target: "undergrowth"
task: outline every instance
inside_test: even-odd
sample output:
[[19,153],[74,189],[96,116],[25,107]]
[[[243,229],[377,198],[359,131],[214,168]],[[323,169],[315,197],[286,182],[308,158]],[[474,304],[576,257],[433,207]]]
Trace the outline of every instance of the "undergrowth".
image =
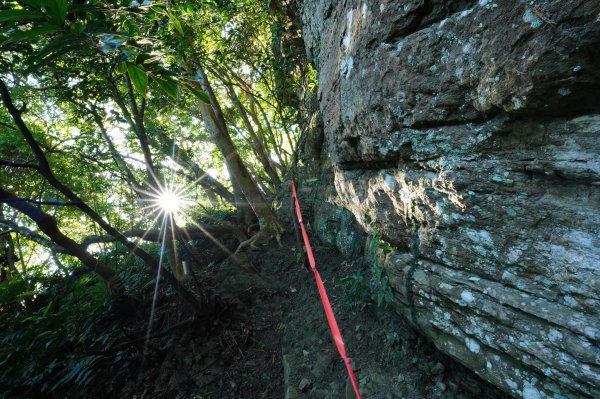
[[338,283],[342,288],[344,292],[344,296],[341,302],[341,306],[345,308],[356,308],[363,309],[368,306],[375,304],[378,306],[386,306],[393,298],[393,292],[389,284],[389,279],[384,270],[384,263],[385,255],[391,252],[393,248],[389,243],[383,240],[381,234],[376,227],[374,233],[370,239],[365,258],[360,266],[352,275],[345,277]]
[[[124,323],[125,315],[120,315],[120,303],[109,300],[104,283],[95,275],[76,269],[68,275],[60,274],[28,274],[26,279],[16,278],[0,283],[0,398],[55,398],[102,397],[110,387],[95,382],[111,380],[108,376],[118,370],[126,369],[139,349],[132,342],[133,328]],[[126,286],[132,289],[140,289],[149,279],[144,267],[130,260],[128,267],[119,273]]]
[[223,207],[219,208],[199,208],[195,210],[191,210],[190,217],[197,223],[201,225],[207,225],[222,224],[229,220],[234,219],[236,213],[234,209],[230,207]]

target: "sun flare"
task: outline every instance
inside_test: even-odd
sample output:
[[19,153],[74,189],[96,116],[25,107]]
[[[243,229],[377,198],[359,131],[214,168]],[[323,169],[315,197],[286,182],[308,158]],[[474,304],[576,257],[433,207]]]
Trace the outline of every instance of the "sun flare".
[[180,214],[184,208],[193,202],[187,197],[188,188],[178,188],[168,185],[169,186],[162,187],[156,190],[153,194],[148,194],[150,198],[149,207],[157,211],[162,214],[173,216]]
[[175,192],[169,189],[164,190],[166,191],[161,192],[157,199],[157,203],[160,209],[164,212],[168,214],[175,214],[181,209],[184,204],[184,200]]

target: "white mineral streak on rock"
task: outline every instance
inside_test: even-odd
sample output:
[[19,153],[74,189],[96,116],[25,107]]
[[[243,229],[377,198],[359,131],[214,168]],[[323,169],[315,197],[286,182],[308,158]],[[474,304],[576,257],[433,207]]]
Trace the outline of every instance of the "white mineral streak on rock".
[[[335,194],[332,201],[350,211],[365,230],[374,222],[381,226],[383,235],[405,250],[387,255],[385,267],[396,295],[394,305],[408,320],[417,319],[421,330],[446,352],[510,394],[528,399],[600,397],[600,212],[600,98],[592,89],[600,85],[600,78],[592,72],[600,67],[592,49],[600,48],[600,26],[594,22],[600,0],[585,1],[575,10],[556,2],[547,9],[579,34],[556,36],[556,28],[536,15],[528,2],[477,1],[475,7],[461,9],[458,2],[434,2],[425,16],[409,2],[342,2],[331,0],[304,0],[303,5],[303,33],[310,59],[318,58],[320,104],[326,141],[333,168]],[[497,38],[512,38],[524,51],[507,52],[506,41]],[[369,18],[379,4],[378,24]],[[428,24],[415,25],[415,15]]]

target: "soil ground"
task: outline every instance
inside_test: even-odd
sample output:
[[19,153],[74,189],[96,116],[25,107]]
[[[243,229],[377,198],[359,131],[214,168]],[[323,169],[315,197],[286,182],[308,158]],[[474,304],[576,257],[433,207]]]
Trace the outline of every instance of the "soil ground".
[[[208,268],[196,277],[212,282],[212,288],[227,305],[215,318],[199,326],[174,330],[171,334],[153,340],[152,346],[160,348],[148,355],[142,378],[130,381],[117,389],[120,397],[151,398],[288,398],[354,398],[344,365],[333,343],[311,271],[302,266],[293,234],[282,237],[282,246],[272,243],[259,249],[249,249],[239,255],[250,268],[230,259]],[[342,279],[356,272],[358,264],[344,261],[335,249],[320,246],[314,238],[316,260],[338,320],[364,398],[442,398],[457,399],[502,398],[507,397],[476,377],[456,362],[442,355],[389,308],[365,303],[349,307],[353,299],[348,297],[347,285],[341,283]]]

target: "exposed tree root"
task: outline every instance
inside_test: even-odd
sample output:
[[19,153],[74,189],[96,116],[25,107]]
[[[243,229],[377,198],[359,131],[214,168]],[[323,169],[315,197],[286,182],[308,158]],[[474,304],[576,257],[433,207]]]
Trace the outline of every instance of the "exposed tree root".
[[281,236],[283,232],[283,228],[278,224],[276,226],[268,227],[262,229],[257,233],[253,236],[247,240],[241,242],[234,254],[237,254],[246,247],[256,248],[255,249],[259,248],[259,245],[264,245],[268,243],[271,239],[275,238],[277,242],[280,247],[282,246],[281,241]]

